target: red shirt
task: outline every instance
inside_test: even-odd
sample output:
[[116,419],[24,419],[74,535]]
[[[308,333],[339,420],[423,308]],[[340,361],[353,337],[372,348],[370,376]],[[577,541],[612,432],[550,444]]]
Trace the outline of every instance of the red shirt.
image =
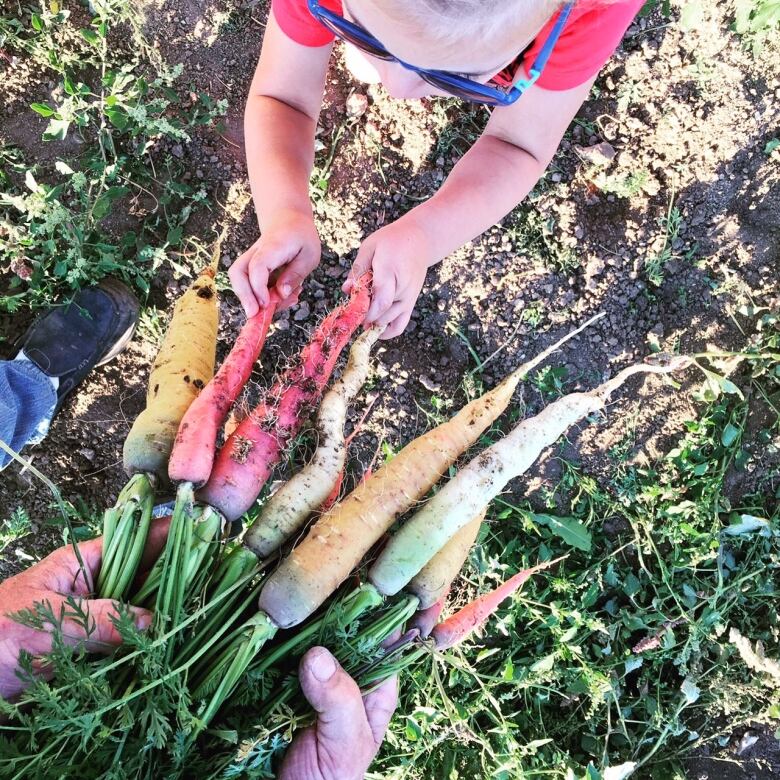
[[[596,0],[580,0],[573,9],[558,41],[537,83],[540,87],[550,90],[566,90],[582,84],[596,74],[618,46],[628,26],[644,4],[644,0],[626,0],[605,4]],[[306,0],[272,0],[272,10],[279,26],[290,39],[304,46],[315,47],[329,44],[335,36],[309,13]],[[526,76],[557,18],[557,12],[548,22],[520,58]],[[321,0],[323,6],[337,13],[342,13],[341,0]]]

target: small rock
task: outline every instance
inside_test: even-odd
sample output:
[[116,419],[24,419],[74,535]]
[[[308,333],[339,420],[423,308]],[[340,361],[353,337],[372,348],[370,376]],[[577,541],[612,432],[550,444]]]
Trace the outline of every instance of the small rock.
[[575,145],[574,148],[578,155],[585,161],[598,167],[605,167],[609,165],[616,156],[616,151],[612,145],[606,142],[602,142],[586,147]]
[[184,153],[183,148],[181,144],[176,144],[172,147],[171,152],[173,156],[178,158],[182,158]]
[[362,116],[368,110],[368,100],[367,96],[358,92],[356,92],[349,96],[346,102],[346,110],[348,116],[356,118]]
[[441,387],[439,383],[432,378],[425,375],[423,375],[418,379],[425,389],[431,392],[435,392],[439,391]]
[[310,306],[306,301],[302,301],[299,305],[296,311],[293,316],[293,319],[298,322],[304,321],[308,319],[310,315]]
[[82,456],[91,462],[95,460],[96,453],[94,449],[85,447],[80,449],[79,451]]

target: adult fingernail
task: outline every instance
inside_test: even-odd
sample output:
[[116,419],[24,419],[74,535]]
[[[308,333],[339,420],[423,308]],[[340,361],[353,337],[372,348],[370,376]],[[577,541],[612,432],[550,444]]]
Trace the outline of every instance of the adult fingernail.
[[336,671],[336,665],[335,660],[331,654],[324,649],[313,652],[309,659],[309,668],[313,676],[320,682],[326,682],[332,678]]
[[285,298],[289,296],[291,292],[291,288],[289,284],[282,284],[280,288],[281,295]]

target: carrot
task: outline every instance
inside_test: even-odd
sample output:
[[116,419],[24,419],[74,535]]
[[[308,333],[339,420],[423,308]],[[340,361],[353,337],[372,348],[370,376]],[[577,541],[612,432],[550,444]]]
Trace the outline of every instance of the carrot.
[[477,537],[486,513],[485,507],[479,513],[453,536],[431,559],[409,583],[406,589],[420,599],[420,608],[425,609],[433,605],[446,594],[451,584],[458,575]]
[[592,322],[593,318],[514,372],[495,388],[469,403],[450,420],[415,439],[340,502],[335,505],[316,522],[306,537],[268,579],[260,595],[259,605],[282,629],[296,625],[311,615],[346,578],[367,552],[400,516],[424,496],[454,461],[494,422],[507,406],[517,385],[528,372],[562,344]]
[[167,479],[167,462],[182,418],[190,405],[212,377],[214,368],[218,320],[218,299],[214,280],[218,255],[216,250],[212,264],[204,269],[178,300],[164,340],[153,365],[150,376],[145,409],[136,419],[124,443],[123,458],[125,471],[130,475],[141,473],[155,474],[161,480]]
[[373,328],[364,332],[353,344],[344,373],[323,398],[317,420],[319,444],[310,462],[278,490],[264,506],[262,513],[246,534],[244,543],[261,558],[268,557],[301,528],[312,511],[320,507],[332,491],[340,486],[346,455],[344,428],[349,404],[365,382],[370,369],[369,353],[381,333],[380,329]]
[[541,570],[547,568],[564,559],[562,557],[555,560],[541,563],[532,568],[520,571],[493,590],[480,596],[445,620],[434,627],[430,634],[438,650],[445,650],[461,642],[473,631],[484,623],[503,601],[521,587],[529,577]]
[[172,483],[191,482],[197,489],[208,480],[214,460],[218,431],[238,395],[246,383],[261,352],[278,303],[276,293],[272,292],[269,305],[244,324],[230,352],[216,374],[187,409],[180,423],[168,466],[168,476]]
[[688,358],[673,357],[660,364],[640,364],[624,369],[614,378],[589,392],[567,395],[550,404],[536,416],[522,421],[506,436],[474,458],[419,511],[406,522],[386,546],[369,572],[369,579],[383,595],[392,595],[399,591],[443,548],[456,532],[464,526],[502,490],[510,480],[525,472],[549,445],[555,442],[566,430],[589,414],[604,407],[610,395],[630,376],[636,373],[666,373],[686,367],[690,362]]
[[331,312],[315,331],[310,342],[302,351],[298,361],[277,381],[265,400],[238,425],[218,454],[209,480],[200,492],[200,497],[217,509],[229,520],[236,520],[251,507],[291,438],[298,432],[308,412],[317,402],[334,368],[340,353],[366,315],[369,303],[370,275],[365,274],[354,287],[349,300]]
[[437,623],[445,604],[449,589],[448,587],[440,598],[434,603],[428,607],[423,609],[419,609],[408,623],[407,628],[411,630],[417,630],[419,636],[426,639],[430,634],[432,629]]

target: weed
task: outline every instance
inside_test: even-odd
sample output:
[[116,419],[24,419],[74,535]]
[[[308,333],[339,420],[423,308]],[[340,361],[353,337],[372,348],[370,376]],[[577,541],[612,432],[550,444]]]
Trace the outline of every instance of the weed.
[[152,346],[155,350],[159,349],[165,334],[168,317],[164,312],[153,306],[142,308],[140,314],[137,328],[137,332],[141,340]]
[[780,0],[735,0],[734,6],[735,14],[733,28],[736,33],[744,37],[754,52],[760,51],[780,25]]
[[532,378],[532,383],[545,399],[554,399],[560,397],[564,394],[564,384],[567,377],[567,371],[565,367],[561,366],[557,366],[553,367],[548,365],[535,372]]
[[601,191],[608,194],[613,194],[618,197],[630,199],[642,192],[649,180],[649,174],[646,170],[624,174],[615,173],[610,175],[600,172],[592,179],[593,184]]
[[[4,18],[0,29],[7,44],[56,72],[62,81],[49,103],[32,103],[31,109],[49,120],[42,139],[56,144],[75,134],[85,151],[76,159],[56,162],[54,170],[25,162],[17,152],[5,151],[0,159],[4,171],[0,178],[0,244],[13,272],[7,293],[0,297],[0,310],[12,311],[49,305],[56,296],[90,285],[109,273],[119,275],[146,294],[153,276],[167,259],[167,251],[181,242],[185,223],[194,208],[206,203],[206,191],[176,181],[172,164],[157,173],[147,160],[149,151],[163,138],[188,142],[188,128],[212,122],[226,110],[226,105],[202,95],[193,107],[183,109],[171,87],[182,68],[167,69],[150,78],[145,75],[139,52],[148,51],[141,37],[135,59],[127,61],[118,56],[111,41],[111,27],[126,22],[137,32],[140,26],[126,2],[95,2],[96,16],[89,27],[78,30],[68,24],[68,12],[47,10],[30,16],[29,26]],[[133,230],[118,214],[138,214],[140,226]],[[68,45],[59,45],[63,31],[69,32]]]
[[532,303],[523,308],[520,314],[520,319],[534,329],[538,328],[543,321],[545,316],[545,311],[543,305],[540,303]]
[[674,196],[672,195],[666,215],[658,219],[658,223],[663,231],[663,243],[660,251],[645,260],[645,272],[648,280],[652,285],[659,287],[664,283],[664,269],[668,262],[678,256],[673,249],[675,242],[679,235],[682,219],[681,213],[674,203]]
[[535,207],[522,205],[516,208],[507,219],[504,230],[509,236],[516,251],[526,253],[557,272],[568,275],[579,266],[579,259],[571,248],[564,245],[557,236],[554,217],[545,218]]
[[31,532],[32,528],[28,514],[23,508],[17,507],[13,511],[8,519],[3,520],[0,526],[0,554],[11,544],[17,541]]

